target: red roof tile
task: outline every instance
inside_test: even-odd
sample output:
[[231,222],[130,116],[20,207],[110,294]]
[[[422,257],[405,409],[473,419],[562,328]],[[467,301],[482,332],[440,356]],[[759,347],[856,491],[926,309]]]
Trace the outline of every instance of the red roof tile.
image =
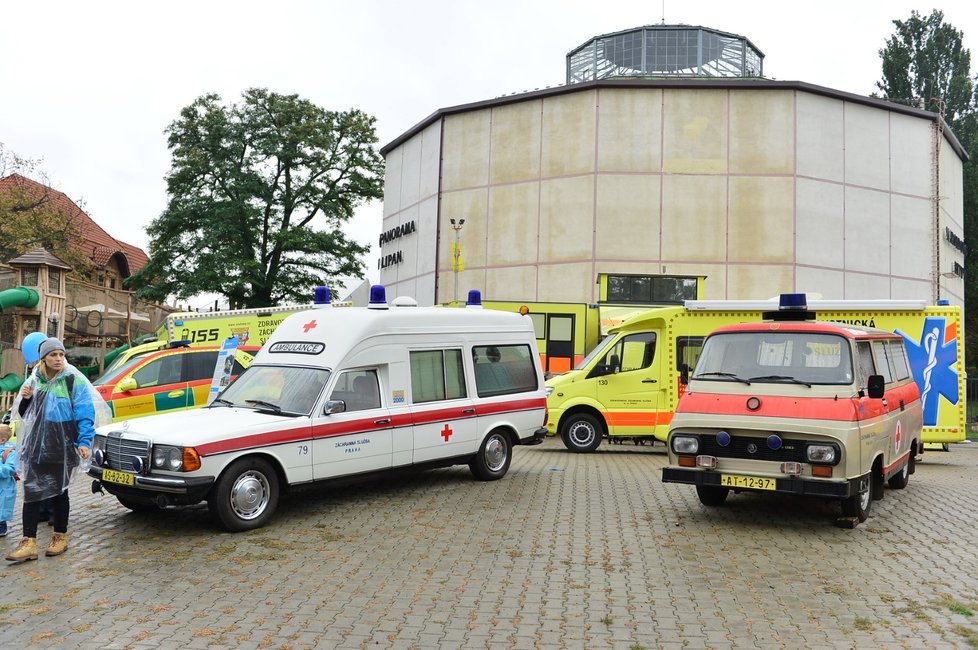
[[144,251],[137,247],[115,239],[103,229],[73,201],[65,194],[16,173],[0,179],[0,192],[13,187],[23,192],[39,196],[46,192],[52,205],[72,218],[79,230],[81,241],[72,242],[72,246],[80,253],[87,257],[92,258],[97,266],[104,267],[114,255],[121,255],[120,268],[126,278],[141,268],[148,262],[148,257]]

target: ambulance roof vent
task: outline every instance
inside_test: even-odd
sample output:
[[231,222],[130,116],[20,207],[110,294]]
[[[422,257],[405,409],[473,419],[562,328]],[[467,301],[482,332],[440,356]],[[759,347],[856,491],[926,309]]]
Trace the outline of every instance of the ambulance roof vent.
[[371,309],[388,309],[386,298],[386,291],[384,285],[372,285],[370,289],[370,296],[368,306]]
[[469,290],[467,299],[466,304],[466,308],[482,308],[481,292],[477,289]]
[[419,305],[415,299],[408,296],[398,296],[391,302],[391,306],[396,307],[416,307]]
[[314,290],[314,304],[318,307],[330,306],[330,299],[331,295],[329,287],[325,286],[316,286]]

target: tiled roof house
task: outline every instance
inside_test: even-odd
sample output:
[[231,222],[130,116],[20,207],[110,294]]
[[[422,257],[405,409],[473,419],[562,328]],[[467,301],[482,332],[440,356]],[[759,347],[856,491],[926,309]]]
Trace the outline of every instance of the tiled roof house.
[[81,238],[71,243],[78,253],[92,261],[98,275],[98,284],[117,289],[121,287],[121,281],[129,277],[148,262],[148,257],[142,249],[112,237],[73,201],[67,195],[18,174],[12,174],[0,179],[0,193],[12,189],[31,195],[41,196],[46,193],[53,206],[71,217],[79,231]]

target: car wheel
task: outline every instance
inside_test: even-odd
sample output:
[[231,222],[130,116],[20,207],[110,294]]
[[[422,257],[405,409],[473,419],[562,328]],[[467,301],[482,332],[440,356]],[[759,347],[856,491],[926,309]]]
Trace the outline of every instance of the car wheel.
[[116,496],[117,499],[122,506],[136,513],[153,511],[158,509],[157,505],[136,501],[134,501],[124,497]]
[[909,478],[910,468],[910,458],[904,464],[900,472],[889,478],[888,483],[889,487],[896,490],[903,489],[907,486]]
[[566,448],[576,452],[591,452],[598,448],[603,436],[603,430],[601,424],[594,416],[584,413],[579,413],[571,416],[566,420],[561,432],[562,439]]
[[484,481],[497,480],[503,477],[508,471],[512,458],[512,444],[508,435],[501,431],[494,431],[484,440],[478,452],[469,463],[470,470],[476,478]]
[[277,475],[269,463],[261,458],[252,458],[238,459],[226,469],[215,484],[208,501],[209,508],[225,528],[233,532],[249,530],[264,526],[270,519],[277,506],[279,495],[279,485]]
[[864,522],[868,517],[872,502],[872,488],[868,484],[866,489],[843,500],[842,503],[842,511],[845,516],[857,518],[859,522]]
[[724,503],[729,493],[729,489],[724,487],[697,485],[696,488],[697,495],[701,503],[706,506],[720,506]]

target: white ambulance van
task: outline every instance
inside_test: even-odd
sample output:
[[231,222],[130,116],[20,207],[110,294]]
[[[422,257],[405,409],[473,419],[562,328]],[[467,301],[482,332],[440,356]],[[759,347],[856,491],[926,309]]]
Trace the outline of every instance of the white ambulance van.
[[872,501],[884,498],[884,482],[894,489],[904,489],[915,468],[915,457],[922,449],[922,396],[913,378],[903,337],[887,330],[811,320],[815,314],[805,309],[803,294],[785,295],[783,310],[764,315],[767,321],[724,326],[708,335],[685,392],[678,405],[668,434],[669,465],[662,470],[662,481],[694,485],[701,503],[708,506],[722,505],[731,491],[774,492],[839,499],[845,516],[859,522],[866,520]]
[[466,464],[479,480],[496,480],[507,474],[515,445],[540,443],[545,435],[546,397],[531,320],[517,314],[474,308],[421,308],[412,299],[398,298],[388,306],[378,285],[367,308],[325,306],[293,314],[281,323],[246,370],[206,408],[121,422],[98,429],[93,444],[93,490],[104,489],[132,510],[207,502],[212,514],[231,532],[261,527],[271,519],[283,490],[331,479],[369,476],[408,466],[429,467]]

